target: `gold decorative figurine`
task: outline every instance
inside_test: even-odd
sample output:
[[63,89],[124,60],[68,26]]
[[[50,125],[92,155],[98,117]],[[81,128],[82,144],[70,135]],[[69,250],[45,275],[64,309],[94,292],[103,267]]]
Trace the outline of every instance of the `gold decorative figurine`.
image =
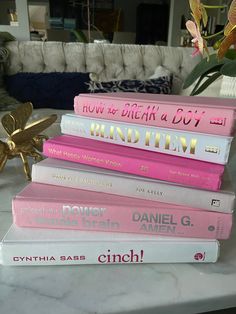
[[28,102],[21,105],[15,110],[3,116],[1,120],[4,128],[9,136],[6,142],[0,141],[0,172],[2,171],[8,159],[12,159],[16,157],[20,157],[23,163],[24,171],[28,180],[31,180],[31,173],[27,157],[32,157],[35,161],[39,161],[43,159],[43,157],[38,151],[42,152],[44,139],[45,140],[49,138],[45,135],[38,134],[47,128],[56,121],[58,115],[54,114],[36,121],[26,126],[28,120],[32,113],[33,109],[33,105],[29,102]]

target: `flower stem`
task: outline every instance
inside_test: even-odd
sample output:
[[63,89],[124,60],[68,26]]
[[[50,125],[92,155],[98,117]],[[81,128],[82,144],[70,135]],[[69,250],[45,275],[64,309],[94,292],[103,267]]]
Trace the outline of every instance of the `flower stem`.
[[215,37],[224,33],[224,30],[221,31],[216,33],[208,36],[203,36],[204,39],[211,39]]
[[222,9],[227,8],[227,5],[204,5],[206,4],[202,5],[207,9]]

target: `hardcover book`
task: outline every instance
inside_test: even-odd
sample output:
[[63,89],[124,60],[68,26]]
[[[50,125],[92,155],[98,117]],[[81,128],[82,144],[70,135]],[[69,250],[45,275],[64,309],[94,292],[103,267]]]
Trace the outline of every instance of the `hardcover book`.
[[232,226],[232,214],[213,212],[195,209],[176,205],[132,198],[95,192],[72,189],[67,187],[62,187],[43,184],[31,183],[15,197],[12,202],[13,220],[16,225],[22,227],[31,227],[54,228],[117,232],[135,233],[183,237],[221,239],[225,239],[229,238]]
[[168,182],[128,174],[92,166],[56,159],[48,158],[32,165],[32,181],[39,183],[49,184],[87,190],[131,197],[141,199],[151,200],[161,202],[214,211],[223,212],[232,212],[235,205],[235,194],[231,182],[227,180],[223,182],[223,186],[221,190],[217,191],[213,191],[193,188]]
[[129,147],[166,154],[200,160],[220,164],[226,164],[228,159],[231,143],[233,138],[199,133],[188,132],[179,130],[167,129],[115,121],[102,119],[97,119],[71,114],[66,114],[62,116],[61,125],[61,130],[63,134],[78,136],[91,139]]
[[126,147],[120,147],[116,145],[79,137],[63,135],[47,140],[44,144],[43,151],[46,156],[53,158],[61,159],[104,168],[138,175],[142,176],[181,184],[189,186],[212,190],[217,190],[220,188],[222,177],[224,170],[224,166],[210,163],[173,156]]
[[70,265],[97,264],[101,265],[122,264],[166,263],[208,263],[217,261],[219,254],[219,244],[217,240],[213,240],[180,238],[157,237],[141,235],[95,232],[86,232],[71,230],[46,230],[26,228],[22,228],[12,225],[0,244],[0,263],[4,265],[13,266],[29,266],[38,265],[42,266],[51,265]]
[[142,93],[97,93],[95,94],[81,94],[74,98],[74,105],[75,113],[81,115],[96,118],[107,119],[151,126],[184,130],[192,132],[197,132],[213,134],[225,136],[231,136],[234,132],[235,108],[236,103],[235,99],[219,99],[212,97],[197,97],[174,95],[161,95]]

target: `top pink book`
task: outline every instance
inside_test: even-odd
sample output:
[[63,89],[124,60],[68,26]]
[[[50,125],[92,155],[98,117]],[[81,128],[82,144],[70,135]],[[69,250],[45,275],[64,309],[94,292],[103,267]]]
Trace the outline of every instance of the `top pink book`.
[[81,94],[74,98],[74,105],[75,113],[84,116],[132,123],[159,127],[176,129],[194,132],[220,135],[225,136],[232,136],[234,132],[234,124],[236,116],[236,99],[232,99],[208,97],[200,97],[173,95],[138,93],[107,93]]

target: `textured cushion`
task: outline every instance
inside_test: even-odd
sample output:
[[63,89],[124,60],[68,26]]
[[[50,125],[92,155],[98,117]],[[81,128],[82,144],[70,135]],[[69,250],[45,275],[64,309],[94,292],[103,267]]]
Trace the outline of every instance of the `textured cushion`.
[[149,77],[149,79],[160,78],[158,77],[167,76],[172,76],[172,89],[171,93],[175,95],[178,94],[180,94],[182,89],[183,81],[180,76],[173,73],[165,67],[159,65],[155,70],[154,74]]
[[88,89],[86,82],[89,83],[89,73],[63,73],[53,72],[51,73],[19,73],[14,75],[10,75],[5,77],[6,88],[9,94],[17,99],[18,101],[25,102],[29,101],[33,103],[34,108],[44,108],[67,109],[73,109],[73,102],[75,96],[81,93],[86,93]]
[[156,79],[140,80],[118,80],[114,81],[102,82],[91,81],[89,84],[89,91],[92,93],[98,93],[104,92],[102,93],[111,92],[136,92],[145,93],[166,94],[170,94],[171,92],[171,84],[172,80],[171,77],[167,76],[165,77],[161,77]]

